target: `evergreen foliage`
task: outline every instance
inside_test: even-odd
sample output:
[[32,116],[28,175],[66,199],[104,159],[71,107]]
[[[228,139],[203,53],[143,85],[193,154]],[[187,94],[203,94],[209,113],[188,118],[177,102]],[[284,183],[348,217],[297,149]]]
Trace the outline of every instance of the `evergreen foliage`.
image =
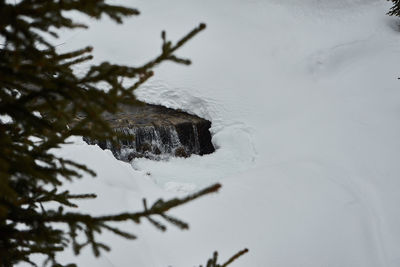
[[395,16],[400,16],[400,0],[387,0],[390,1],[394,4],[393,5],[390,10],[389,9],[388,15]]
[[[69,137],[75,135],[85,136],[99,140],[112,139],[114,134],[101,115],[105,112],[116,113],[120,104],[135,105],[140,104],[132,92],[153,75],[153,68],[164,61],[171,61],[189,66],[190,61],[176,56],[175,52],[198,33],[206,27],[201,24],[175,43],[167,40],[165,32],[161,33],[162,47],[160,54],[142,66],[132,67],[118,65],[107,62],[91,66],[84,75],[76,75],[74,67],[92,59],[92,46],[62,54],[47,36],[58,37],[57,31],[61,29],[87,28],[84,24],[78,23],[68,16],[70,11],[75,11],[93,18],[99,19],[104,15],[109,17],[117,23],[122,23],[124,18],[140,14],[133,8],[108,4],[103,0],[24,0],[16,1],[0,0],[0,266],[10,266],[22,262],[26,262],[35,265],[29,257],[34,254],[42,254],[47,258],[46,263],[56,266],[63,266],[57,261],[56,254],[70,246],[77,255],[83,247],[90,246],[97,257],[103,251],[111,248],[96,239],[104,229],[128,239],[136,239],[135,235],[122,231],[109,223],[112,222],[131,221],[138,224],[144,218],[161,230],[166,230],[166,222],[182,229],[188,229],[188,224],[165,213],[171,209],[207,194],[218,191],[221,185],[217,184],[184,198],[165,201],[159,200],[149,207],[144,199],[142,211],[105,216],[94,216],[77,212],[66,212],[65,207],[77,207],[73,200],[95,198],[95,194],[83,194],[77,195],[67,191],[60,191],[60,186],[66,181],[70,181],[82,177],[82,171],[95,176],[94,172],[83,165],[54,155],[51,150],[66,144]],[[98,90],[99,83],[108,85],[108,90]],[[49,208],[48,202],[58,203],[58,208]],[[122,82],[124,78],[132,81],[129,86]],[[55,226],[64,223],[65,229]],[[83,241],[77,235],[87,237]],[[162,221],[156,220],[155,216],[161,217]]]
[[[213,257],[208,260],[206,266],[204,267],[225,267],[229,265],[243,255],[247,253],[248,253],[249,250],[247,248],[238,252],[225,262],[226,263],[220,264],[218,262],[218,252],[214,252]],[[200,267],[203,267],[201,264]]]

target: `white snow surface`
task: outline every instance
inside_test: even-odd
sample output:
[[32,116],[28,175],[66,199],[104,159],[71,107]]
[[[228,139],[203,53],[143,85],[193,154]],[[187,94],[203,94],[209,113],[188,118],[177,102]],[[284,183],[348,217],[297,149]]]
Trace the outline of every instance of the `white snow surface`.
[[220,192],[171,211],[176,216],[190,223],[190,231],[181,231],[171,227],[163,234],[144,221],[138,226],[127,223],[120,226],[137,234],[138,240],[130,242],[104,232],[100,239],[112,245],[112,250],[96,260],[88,248],[78,258],[68,252],[60,256],[61,261],[77,263],[81,266],[149,267],[164,266],[197,266],[205,263],[214,250],[218,250],[222,261],[246,246],[251,251],[231,266],[312,267],[395,267],[400,266],[400,115],[400,36],[398,19],[385,16],[391,4],[384,0],[223,0],[118,1],[138,7],[142,12],[141,16],[127,20],[121,27],[105,19],[100,22],[89,21],[91,28],[87,31],[65,33],[63,49],[70,49],[92,44],[96,61],[110,60],[115,63],[138,65],[160,52],[160,31],[165,29],[169,38],[176,40],[201,22],[207,23],[208,28],[177,53],[192,58],[194,64],[188,68],[168,62],[156,69],[156,77],[137,91],[138,97],[149,102],[182,109],[212,121],[213,144],[218,148],[214,154],[159,162],[142,159],[133,161],[131,165],[115,160],[109,151],[103,151],[96,146],[88,146],[77,137],[74,144],[63,147],[57,153],[86,164],[97,172],[97,178],[86,177],[67,186],[76,192],[96,192],[99,196],[98,200],[82,201],[78,210],[100,215],[140,209],[143,196],[152,202],[159,197],[182,196],[218,181],[224,185]]

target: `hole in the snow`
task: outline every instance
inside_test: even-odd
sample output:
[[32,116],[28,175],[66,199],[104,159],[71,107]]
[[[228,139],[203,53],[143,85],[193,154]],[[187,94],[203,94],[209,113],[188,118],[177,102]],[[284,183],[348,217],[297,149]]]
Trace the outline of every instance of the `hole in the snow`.
[[211,135],[209,130],[211,126],[211,122],[200,117],[176,110],[157,105],[144,104],[146,105],[133,107],[127,106],[123,106],[122,111],[116,114],[104,114],[106,119],[117,134],[115,135],[116,141],[106,140],[95,140],[83,137],[88,144],[97,144],[103,149],[110,149],[117,159],[129,162],[135,158],[146,158],[159,160],[168,158],[172,156],[179,157],[188,157],[193,154],[201,155],[213,153],[215,149],[211,141]]

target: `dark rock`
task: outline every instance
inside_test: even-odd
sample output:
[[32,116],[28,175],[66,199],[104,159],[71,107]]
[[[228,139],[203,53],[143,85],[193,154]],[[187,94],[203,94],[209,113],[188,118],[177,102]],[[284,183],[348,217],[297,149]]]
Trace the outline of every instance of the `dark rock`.
[[180,147],[176,149],[174,154],[175,154],[176,157],[180,157],[187,158],[188,156],[188,155],[184,148],[182,147]]
[[143,143],[142,145],[141,143],[141,146],[137,148],[137,151],[140,153],[145,153],[151,151],[152,149],[151,145],[147,143]]
[[194,115],[160,106],[156,105],[144,104],[146,105],[133,107],[125,106],[121,107],[122,111],[116,114],[104,114],[105,118],[116,133],[117,142],[92,140],[84,138],[85,141],[90,144],[97,144],[103,149],[110,149],[116,158],[126,161],[130,161],[135,158],[144,157],[155,159],[160,159],[166,156],[188,157],[192,154],[196,154],[200,155],[209,154],[215,151],[211,141],[211,135],[209,130],[211,126],[211,122]]
[[157,155],[161,155],[162,152],[161,151],[158,147],[155,147],[153,151],[153,154]]

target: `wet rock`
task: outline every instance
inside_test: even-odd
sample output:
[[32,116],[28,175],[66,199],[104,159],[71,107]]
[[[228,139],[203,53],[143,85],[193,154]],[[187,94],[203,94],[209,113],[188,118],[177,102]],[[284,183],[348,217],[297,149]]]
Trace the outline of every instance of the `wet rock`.
[[160,106],[156,105],[144,104],[146,105],[133,107],[125,106],[121,107],[121,112],[114,114],[104,114],[105,118],[116,133],[117,142],[113,143],[108,140],[104,141],[92,140],[88,138],[83,139],[90,144],[97,144],[103,149],[110,149],[116,158],[126,161],[130,161],[135,158],[144,157],[154,159],[161,159],[170,156],[187,157],[193,154],[203,155],[212,153],[215,150],[212,144],[210,130],[211,122],[194,115]]
[[180,147],[176,149],[174,154],[175,154],[176,157],[180,157],[187,158],[188,156],[188,155],[183,147]]
[[161,151],[158,147],[155,147],[153,151],[153,154],[157,155],[161,155],[162,152]]
[[147,153],[151,151],[152,149],[151,145],[147,143],[142,144],[139,148],[138,146],[137,150],[140,153]]

